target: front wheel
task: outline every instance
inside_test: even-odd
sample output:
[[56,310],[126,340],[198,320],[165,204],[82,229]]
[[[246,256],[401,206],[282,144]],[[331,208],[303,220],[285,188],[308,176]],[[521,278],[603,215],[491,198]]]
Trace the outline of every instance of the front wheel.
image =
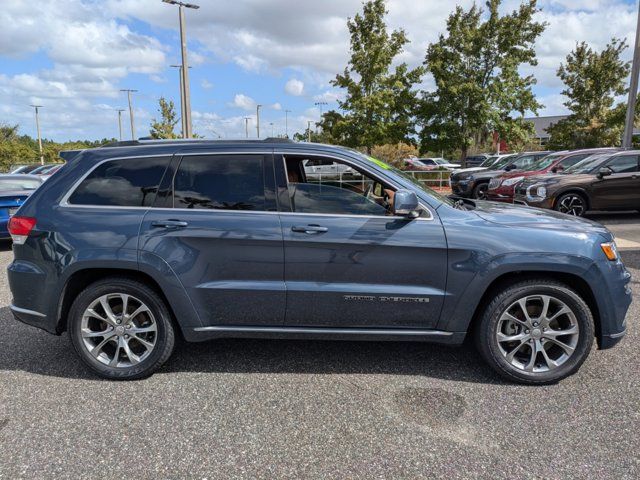
[[488,185],[488,183],[480,183],[474,188],[473,193],[473,197],[474,199],[485,200],[487,199]]
[[497,294],[484,311],[476,330],[476,343],[479,351],[488,364],[502,376],[516,382],[527,384],[543,384],[554,383],[576,372],[588,356],[593,342],[594,332],[594,322],[590,309],[579,295],[564,284],[549,280],[542,279],[522,282],[506,288]]
[[580,217],[586,213],[587,209],[587,203],[584,197],[577,193],[568,193],[560,196],[557,201],[555,207],[556,210],[562,213]]
[[154,290],[139,282],[125,278],[108,278],[89,285],[76,299],[71,307],[68,319],[68,330],[73,345],[80,358],[99,376],[110,379],[137,379],[149,376],[169,358],[174,348],[175,336],[170,314],[164,302]]

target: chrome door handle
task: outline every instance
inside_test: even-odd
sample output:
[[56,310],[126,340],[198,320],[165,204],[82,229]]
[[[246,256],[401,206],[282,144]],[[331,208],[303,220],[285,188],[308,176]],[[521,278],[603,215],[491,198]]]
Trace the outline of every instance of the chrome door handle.
[[302,233],[311,234],[323,233],[328,232],[328,228],[317,225],[309,225],[305,226],[292,226],[291,229],[294,232]]
[[188,226],[188,222],[177,220],[169,219],[171,220],[165,220],[152,222],[152,227],[160,227],[169,229],[173,229],[184,228]]

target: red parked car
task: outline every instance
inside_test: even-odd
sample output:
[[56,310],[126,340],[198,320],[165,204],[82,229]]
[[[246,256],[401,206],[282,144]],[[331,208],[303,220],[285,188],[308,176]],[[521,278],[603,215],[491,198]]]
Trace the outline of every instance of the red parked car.
[[512,170],[490,180],[487,195],[488,200],[495,201],[513,203],[516,185],[527,177],[551,173],[559,173],[588,157],[597,154],[617,151],[617,148],[599,148],[557,152],[546,156],[530,165],[526,170]]

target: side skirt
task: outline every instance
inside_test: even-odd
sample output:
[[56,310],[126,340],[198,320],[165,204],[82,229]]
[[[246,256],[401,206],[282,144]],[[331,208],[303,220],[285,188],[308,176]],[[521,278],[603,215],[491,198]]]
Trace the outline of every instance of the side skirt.
[[334,328],[306,327],[275,327],[219,325],[215,326],[199,327],[184,331],[186,340],[194,342],[220,338],[255,338],[278,339],[329,340],[364,341],[412,341],[427,342],[456,345],[461,344],[466,336],[466,332],[448,332],[436,330],[401,329]]

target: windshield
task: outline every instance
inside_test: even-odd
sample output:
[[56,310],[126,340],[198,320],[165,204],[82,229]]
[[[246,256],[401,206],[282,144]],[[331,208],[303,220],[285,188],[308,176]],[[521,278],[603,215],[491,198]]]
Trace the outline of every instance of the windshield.
[[9,191],[30,190],[34,190],[42,183],[37,180],[28,179],[12,178],[0,178],[0,191]]
[[404,178],[421,190],[426,193],[449,205],[455,204],[452,200],[427,186],[423,183],[413,176],[388,164],[387,163],[376,158],[354,150],[352,151],[357,152],[359,156],[367,161],[372,162],[384,169],[392,172]]
[[494,168],[498,170],[502,169],[509,164],[513,157],[511,154],[510,156],[506,156],[497,161],[493,166]]
[[525,167],[525,171],[534,171],[543,170],[547,168],[565,155],[551,154],[553,155],[548,155],[536,161],[526,168]]
[[594,171],[612,155],[610,152],[606,154],[598,154],[590,156],[570,167],[566,169],[563,173],[568,174],[573,174],[580,173],[578,174],[591,173]]
[[488,167],[490,166],[500,158],[501,157],[496,156],[493,156],[489,157],[483,162],[478,166],[482,167]]

